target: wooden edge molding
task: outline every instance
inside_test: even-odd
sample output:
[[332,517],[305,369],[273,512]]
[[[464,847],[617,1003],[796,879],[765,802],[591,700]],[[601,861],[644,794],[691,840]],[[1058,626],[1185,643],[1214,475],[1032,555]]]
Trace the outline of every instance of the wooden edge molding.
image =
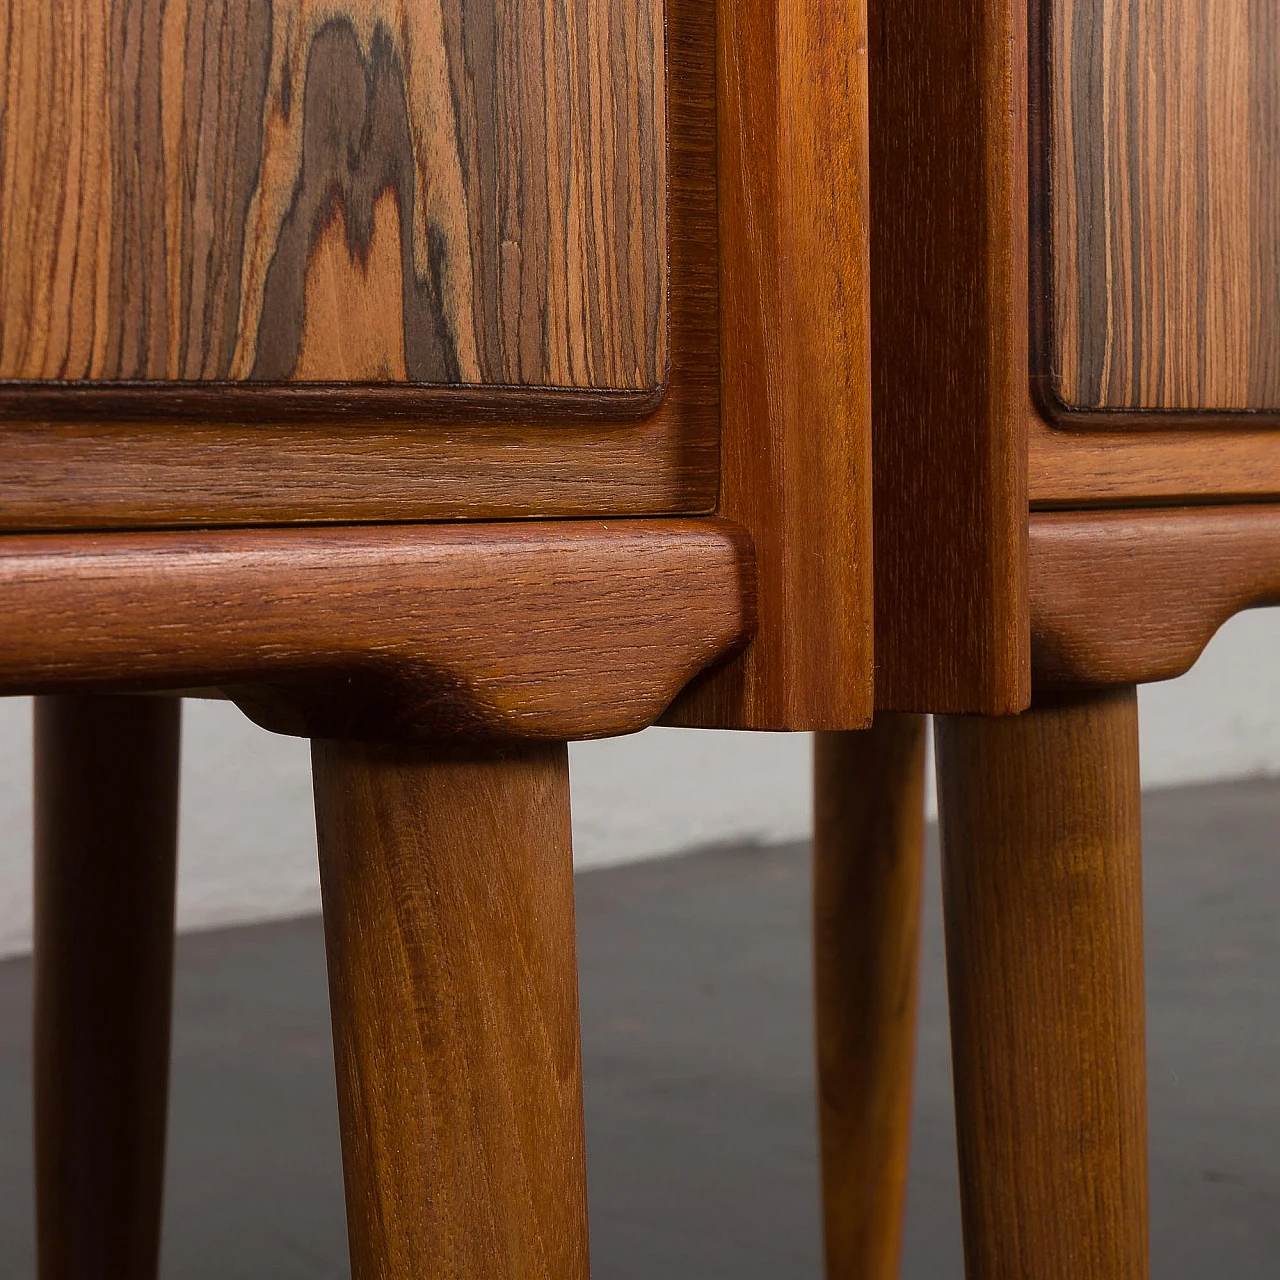
[[[1280,426],[1280,410],[1227,409],[1079,408],[1062,400],[1055,375],[1033,372],[1031,378],[1032,404],[1044,425],[1065,432],[1092,431],[1102,433],[1108,438],[1116,432],[1143,431],[1158,433],[1243,431],[1273,431]],[[1046,364],[1050,358],[1047,352],[1039,352],[1038,359]]]
[[698,682],[672,711],[669,722],[704,727],[813,730],[859,728],[870,720],[872,703],[871,401],[866,0],[781,0],[766,5],[717,0],[717,132],[720,245],[721,515],[746,525],[753,537],[759,566],[759,634],[743,656]]
[[1033,411],[1030,420],[1029,495],[1032,508],[1131,507],[1137,503],[1159,502],[1167,505],[1208,500],[1219,503],[1273,499],[1280,494],[1280,434],[1276,430],[1211,427],[1201,429],[1185,426],[1168,430],[1062,430],[1045,423]]
[[375,420],[397,419],[409,424],[427,422],[463,424],[545,418],[562,424],[582,420],[626,421],[656,412],[667,393],[671,373],[669,360],[654,387],[640,390],[493,385],[398,384],[352,381],[338,383],[160,382],[53,382],[0,380],[0,422],[88,422],[116,419],[137,424],[162,423],[282,424],[325,423],[347,414]]
[[578,739],[628,733],[651,724],[692,676],[747,642],[755,627],[755,573],[751,541],[740,527],[719,519],[677,519],[145,533],[12,535],[0,538],[0,694],[223,688],[259,725],[279,733],[326,738],[481,741]]
[[1033,514],[1030,523],[1031,608],[1033,671],[1037,687],[1096,686],[1161,681],[1186,673],[1224,622],[1246,608],[1280,604],[1280,504],[1244,506]]

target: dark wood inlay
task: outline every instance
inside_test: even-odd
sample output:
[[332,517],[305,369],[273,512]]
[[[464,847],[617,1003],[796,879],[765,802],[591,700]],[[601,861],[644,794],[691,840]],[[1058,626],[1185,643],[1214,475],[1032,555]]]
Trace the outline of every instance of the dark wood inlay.
[[369,382],[654,392],[667,369],[666,71],[662,0],[40,0],[3,0],[0,20],[0,379],[83,381]]
[[1067,410],[1149,410],[1162,415],[1280,411],[1280,11],[1273,0],[1042,0],[1050,148],[1043,172],[1051,248],[1044,278],[1051,291],[1048,353],[1050,390]]

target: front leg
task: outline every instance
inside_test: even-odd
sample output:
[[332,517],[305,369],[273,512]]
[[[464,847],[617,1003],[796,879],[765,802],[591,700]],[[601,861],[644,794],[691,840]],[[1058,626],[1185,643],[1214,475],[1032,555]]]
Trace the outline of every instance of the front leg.
[[956,1104],[967,1273],[974,1280],[1140,1280],[1148,1274],[1147,1168],[1140,818],[1136,691],[1129,688],[1048,697],[1017,718],[945,717],[936,721],[944,896]]
[[563,744],[501,748],[395,747],[317,740],[312,754],[353,1279],[358,1280],[586,1280],[588,1269],[585,1168],[567,749]]

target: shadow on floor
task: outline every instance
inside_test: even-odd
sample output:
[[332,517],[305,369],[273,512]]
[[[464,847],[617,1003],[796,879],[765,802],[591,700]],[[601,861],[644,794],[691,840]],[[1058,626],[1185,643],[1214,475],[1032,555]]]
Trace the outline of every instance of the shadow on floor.
[[[793,847],[726,849],[582,875],[577,883],[594,1273],[604,1280],[818,1279],[820,1271],[812,1067],[806,849]],[[1280,782],[1247,782],[1154,793],[1145,804],[1152,1162],[1153,1273],[1165,1280],[1274,1277],[1280,1241]],[[175,1280],[316,1280],[348,1274],[321,933],[316,920],[184,936],[179,945],[164,1275]],[[935,848],[931,847],[914,1138],[903,1275],[909,1280],[946,1280],[962,1276]],[[33,1275],[30,1176],[30,964],[0,963],[0,1278],[26,1280]]]

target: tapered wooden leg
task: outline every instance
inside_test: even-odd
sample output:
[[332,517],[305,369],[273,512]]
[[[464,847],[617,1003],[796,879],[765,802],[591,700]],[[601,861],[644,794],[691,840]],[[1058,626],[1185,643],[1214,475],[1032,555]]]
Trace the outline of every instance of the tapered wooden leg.
[[40,1280],[153,1280],[158,1268],[168,1084],[181,705],[177,698],[62,696],[35,700],[35,1113],[38,1258]]
[[906,1181],[915,1040],[924,818],[925,719],[921,716],[881,713],[870,730],[815,735],[814,917],[817,1045],[826,1271],[831,1280],[890,1280],[898,1275]]
[[584,1144],[567,755],[564,745],[465,750],[404,748],[317,741],[312,751],[353,1280],[584,1280],[588,1274]]
[[967,1270],[973,1280],[1139,1280],[1148,1275],[1147,1166],[1139,780],[1136,693],[1128,688],[1045,700],[1023,716],[1003,719],[949,718],[938,722],[936,734],[955,1086]]

